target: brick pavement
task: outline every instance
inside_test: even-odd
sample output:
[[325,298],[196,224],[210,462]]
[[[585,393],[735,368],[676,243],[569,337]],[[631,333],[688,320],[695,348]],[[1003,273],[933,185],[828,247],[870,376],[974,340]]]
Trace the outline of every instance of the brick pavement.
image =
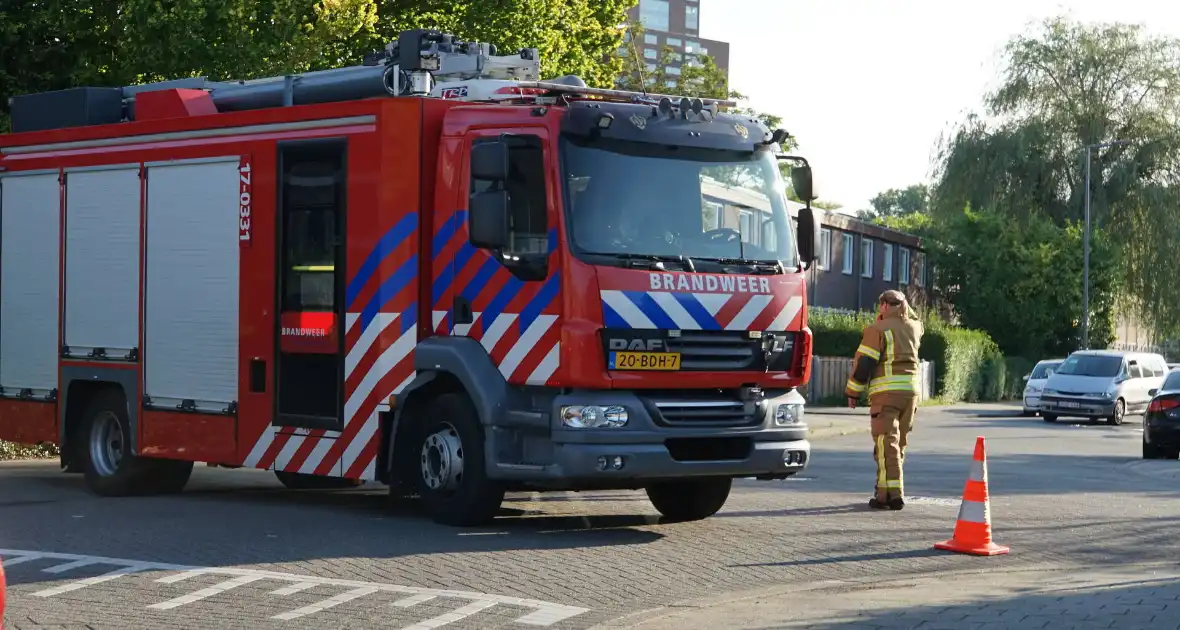
[[[1128,465],[1138,461],[1138,438],[1133,426],[1082,428],[1047,426],[1035,419],[998,425],[968,409],[923,413],[906,474],[911,493],[932,498],[897,513],[872,513],[863,505],[873,468],[863,435],[818,442],[814,467],[786,482],[742,482],[722,513],[701,523],[661,524],[642,492],[525,494],[512,497],[509,516],[486,528],[457,530],[429,525],[411,503],[389,513],[380,490],[327,493],[284,492],[267,472],[201,470],[183,496],[112,500],[96,499],[81,489],[81,479],[41,464],[0,464],[0,546],[204,566],[242,567],[342,579],[513,596],[589,608],[589,612],[555,628],[582,628],[638,610],[682,600],[772,585],[904,576],[922,579],[931,574],[981,566],[1005,571],[1040,566],[1083,568],[1153,560],[1180,540],[1180,503],[1171,480],[1133,475]],[[26,594],[55,584],[63,577],[15,572],[10,620],[32,617],[41,626],[160,627],[147,622],[143,607],[174,597],[154,587],[77,593],[69,602],[33,601]],[[988,432],[996,539],[1013,547],[1013,556],[979,561],[931,551],[929,545],[950,535],[960,494],[977,430]],[[215,609],[227,628],[246,621],[265,596],[247,588],[220,596]],[[199,624],[207,608],[177,607],[173,620],[189,615]],[[495,617],[483,616],[455,628],[495,628]],[[324,627],[318,615],[283,627]],[[339,608],[365,620],[356,601]],[[864,410],[841,418],[851,424],[864,422]]]
[[1180,565],[1176,564],[1136,564],[1086,570],[1012,570],[911,577],[901,580],[865,579],[766,589],[719,598],[684,601],[596,626],[595,630],[714,630],[718,628],[783,629],[809,628],[816,630],[858,629],[871,630],[1027,630],[1051,628],[1057,630],[1103,628],[1168,630],[1180,627]]

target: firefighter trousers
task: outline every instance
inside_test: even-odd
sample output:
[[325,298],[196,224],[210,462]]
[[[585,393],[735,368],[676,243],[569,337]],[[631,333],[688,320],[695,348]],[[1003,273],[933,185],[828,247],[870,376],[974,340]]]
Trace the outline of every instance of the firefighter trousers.
[[910,392],[884,392],[870,396],[871,433],[874,443],[874,456],[877,465],[876,490],[876,498],[880,501],[885,502],[893,498],[904,498],[903,471],[904,457],[909,433],[912,429],[918,402],[917,394]]

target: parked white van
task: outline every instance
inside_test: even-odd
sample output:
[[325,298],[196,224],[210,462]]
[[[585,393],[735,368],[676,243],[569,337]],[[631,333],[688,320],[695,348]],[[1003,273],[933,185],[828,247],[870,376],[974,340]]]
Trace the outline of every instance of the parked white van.
[[1104,419],[1111,425],[1121,425],[1126,414],[1141,414],[1145,411],[1152,397],[1150,391],[1161,387],[1168,371],[1164,358],[1160,354],[1101,350],[1088,350],[1072,353],[1048,379],[1041,396],[1039,408],[1042,418],[1047,422],[1055,422],[1058,417],[1080,417],[1092,420]]

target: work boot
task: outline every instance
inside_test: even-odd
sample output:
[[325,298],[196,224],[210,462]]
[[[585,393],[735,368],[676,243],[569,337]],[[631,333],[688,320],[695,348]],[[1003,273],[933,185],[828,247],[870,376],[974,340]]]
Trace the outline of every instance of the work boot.
[[875,496],[870,498],[869,503],[869,507],[872,509],[887,509],[889,506],[884,502],[880,500]]
[[894,511],[901,510],[905,507],[905,500],[901,497],[897,497],[889,499],[888,504],[888,508]]

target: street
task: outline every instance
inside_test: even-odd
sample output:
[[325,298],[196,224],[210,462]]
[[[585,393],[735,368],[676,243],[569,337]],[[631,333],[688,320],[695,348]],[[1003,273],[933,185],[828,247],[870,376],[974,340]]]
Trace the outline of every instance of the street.
[[[741,481],[721,514],[699,523],[661,523],[642,492],[513,494],[502,517],[491,527],[463,531],[437,526],[420,515],[414,501],[390,507],[381,485],[336,493],[284,491],[269,472],[199,468],[182,496],[101,500],[85,492],[82,476],[61,474],[53,461],[0,463],[0,549],[10,588],[5,628],[448,628],[853,628],[1180,627],[1180,569],[1174,561],[1180,530],[1180,461],[1141,461],[1139,417],[1119,427],[1019,418],[1012,408],[993,404],[921,409],[906,460],[907,507],[901,512],[870,512],[866,504],[875,475],[865,411],[821,410],[808,416],[812,425],[842,428],[815,435],[813,461],[806,472],[783,482]],[[1012,550],[1009,556],[981,558],[934,551],[932,544],[950,538],[977,434],[986,436],[994,539]]]

